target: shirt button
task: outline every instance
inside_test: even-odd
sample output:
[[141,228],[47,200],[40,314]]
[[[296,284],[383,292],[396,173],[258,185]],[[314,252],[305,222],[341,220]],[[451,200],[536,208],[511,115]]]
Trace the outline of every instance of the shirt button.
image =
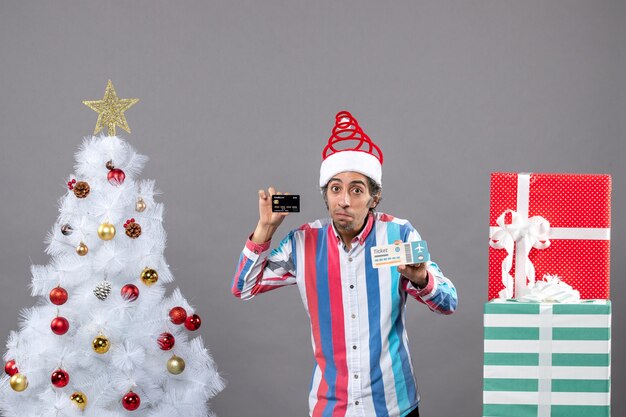
[[358,379],[358,375],[356,373],[354,376],[355,379]]
[[355,405],[359,405],[359,401],[358,400],[354,402]]
[[254,252],[256,254],[260,253],[258,251],[258,250],[255,249]]
[[348,259],[349,262],[352,262],[353,260],[352,256],[351,258],[350,256]]
[[354,287],[354,285],[350,285],[350,289],[353,289]]
[[355,346],[354,344],[352,348],[356,350],[357,348],[356,344]]
[[352,319],[355,319],[356,317],[355,313],[354,315],[353,313],[351,316]]

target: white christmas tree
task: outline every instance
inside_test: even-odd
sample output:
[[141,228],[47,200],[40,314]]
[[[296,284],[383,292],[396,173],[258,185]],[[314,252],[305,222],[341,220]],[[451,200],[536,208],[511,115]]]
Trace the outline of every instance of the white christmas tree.
[[68,178],[68,192],[60,200],[60,214],[47,239],[47,253],[52,257],[49,265],[32,265],[32,295],[38,299],[36,306],[21,311],[20,330],[11,332],[7,344],[5,374],[0,382],[0,411],[4,417],[62,417],[66,416],[117,417],[132,415],[167,417],[182,415],[193,417],[213,416],[207,401],[225,387],[201,338],[192,336],[202,322],[177,288],[166,297],[166,285],[174,280],[163,255],[167,236],[163,226],[163,205],[154,201],[155,181],[137,179],[148,157],[137,154],[129,144],[114,134],[116,125],[128,131],[124,113],[137,99],[118,99],[110,80],[103,100],[84,102],[99,113],[95,135],[106,126],[109,134],[86,138],[76,155],[75,173]]

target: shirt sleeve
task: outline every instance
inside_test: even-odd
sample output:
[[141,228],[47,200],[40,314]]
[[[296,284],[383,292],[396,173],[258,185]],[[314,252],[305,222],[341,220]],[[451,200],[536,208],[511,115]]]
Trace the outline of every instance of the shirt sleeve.
[[256,294],[265,292],[296,283],[296,274],[293,260],[294,232],[292,231],[282,240],[277,248],[270,252],[270,241],[260,244],[255,243],[248,239],[239,258],[231,290],[236,297],[246,300],[253,298]]
[[[456,290],[453,284],[443,273],[436,263],[431,260],[427,263],[428,283],[422,290],[405,277],[401,275],[401,285],[403,290],[410,296],[420,302],[425,304],[428,308],[434,312],[447,315],[453,313],[456,309],[458,300]],[[419,234],[410,224],[403,241],[407,242],[411,241],[422,240]]]

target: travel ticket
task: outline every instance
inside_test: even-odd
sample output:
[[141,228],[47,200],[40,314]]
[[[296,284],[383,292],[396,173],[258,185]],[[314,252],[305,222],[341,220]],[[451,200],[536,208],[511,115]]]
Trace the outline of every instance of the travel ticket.
[[376,246],[371,248],[372,263],[374,268],[386,267],[399,265],[421,263],[429,261],[430,257],[427,246],[427,241],[401,242],[397,244]]

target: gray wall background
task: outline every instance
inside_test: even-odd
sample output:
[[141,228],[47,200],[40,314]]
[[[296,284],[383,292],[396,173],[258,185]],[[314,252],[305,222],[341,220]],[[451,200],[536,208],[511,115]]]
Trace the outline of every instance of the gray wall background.
[[121,98],[138,97],[142,100],[126,113],[133,135],[123,135],[141,152],[151,157],[142,177],[156,179],[167,210],[165,225],[170,237],[166,255],[180,287],[204,319],[201,332],[229,386],[211,402],[219,416],[305,416],[307,392],[313,363],[307,319],[295,287],[281,289],[244,304],[230,295],[231,278],[241,247],[257,221],[256,190],[271,185],[303,196],[303,213],[288,217],[280,232],[326,214],[316,187],[321,153],[338,110],[349,109],[385,153],[383,210],[411,220],[429,242],[432,254],[459,289],[460,305],[456,315],[440,318],[416,303],[408,305],[408,328],[425,416],[480,416],[482,400],[482,307],[486,297],[489,173],[493,171],[590,172],[613,174],[612,297],[614,304],[613,351],[613,415],[626,415],[626,407],[618,394],[626,390],[625,280],[626,144],[626,1],[323,1],[72,1],[3,1],[0,5],[0,235],[0,340],[17,327],[19,309],[34,304],[29,292],[30,264],[47,264],[43,240],[57,216],[57,205],[82,137],[92,132],[97,116],[80,101],[101,98],[108,78],[112,79]]

